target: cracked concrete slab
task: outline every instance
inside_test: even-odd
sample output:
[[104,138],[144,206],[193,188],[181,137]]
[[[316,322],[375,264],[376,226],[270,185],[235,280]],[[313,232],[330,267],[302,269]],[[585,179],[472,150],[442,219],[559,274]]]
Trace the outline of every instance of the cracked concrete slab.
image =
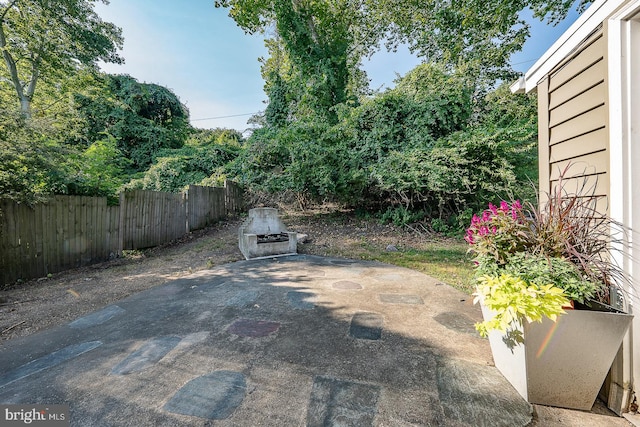
[[532,418],[531,406],[523,401],[492,365],[489,344],[470,329],[481,317],[480,309],[465,302],[469,297],[418,272],[379,263],[298,255],[284,258],[244,261],[225,265],[142,292],[66,325],[8,342],[0,351],[0,403],[70,404],[71,426],[231,426],[367,425],[380,426],[430,425],[452,427],[487,425],[526,426]]

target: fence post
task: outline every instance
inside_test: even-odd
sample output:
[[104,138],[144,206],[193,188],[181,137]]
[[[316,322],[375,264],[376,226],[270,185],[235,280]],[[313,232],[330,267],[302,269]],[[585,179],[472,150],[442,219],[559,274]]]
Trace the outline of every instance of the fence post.
[[189,207],[190,199],[189,194],[192,186],[190,185],[187,190],[183,192],[183,201],[185,216],[185,234],[187,234],[191,231],[190,229],[190,225],[189,216],[191,213]]
[[118,251],[117,255],[118,257],[122,256],[123,251],[124,247],[125,229],[126,205],[125,207],[126,201],[125,192],[123,191],[119,193],[119,216],[118,221],[119,225],[118,236]]
[[224,184],[225,194],[225,216],[230,216],[231,215],[235,217],[237,213],[241,208],[241,192],[238,185],[232,181],[225,180]]

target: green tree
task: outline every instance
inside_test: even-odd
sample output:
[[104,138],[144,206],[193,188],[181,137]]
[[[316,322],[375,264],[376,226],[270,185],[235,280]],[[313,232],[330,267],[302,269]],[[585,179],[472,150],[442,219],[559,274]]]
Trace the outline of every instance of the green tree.
[[538,0],[531,1],[517,0],[460,0],[456,1],[440,0],[365,0],[365,7],[371,11],[372,25],[379,32],[387,35],[387,47],[391,49],[401,44],[407,44],[413,52],[428,62],[439,62],[455,68],[462,67],[473,69],[479,80],[492,82],[497,78],[510,78],[509,61],[512,54],[521,50],[523,44],[530,35],[530,27],[523,17],[522,12],[527,9],[531,9],[536,17],[554,24],[564,19],[574,5],[582,12],[592,0]]
[[125,75],[114,75],[102,74],[97,76],[94,86],[88,91],[74,94],[75,103],[80,115],[86,122],[85,140],[86,145],[101,139],[105,133],[114,136],[118,142],[118,147],[126,157],[132,161],[133,171],[142,171],[149,167],[155,154],[162,148],[181,148],[192,130],[188,121],[189,116],[188,111],[175,94],[165,87],[153,84],[139,83],[135,78]]
[[[313,114],[332,123],[336,122],[336,114],[331,110],[334,106],[355,98],[363,81],[363,73],[358,67],[363,55],[371,50],[376,43],[372,41],[365,43],[360,38],[369,34],[362,32],[363,10],[358,7],[359,1],[353,0],[324,0],[320,1],[300,0],[273,1],[269,0],[221,0],[215,2],[216,7],[228,7],[230,16],[248,33],[276,31],[275,41],[269,46],[272,54],[274,47],[282,46],[287,57],[295,71],[295,75],[302,78],[303,83],[298,86],[305,88],[299,92],[297,112],[299,114],[307,109]],[[279,67],[273,75],[270,70],[262,73],[267,79],[278,74],[286,80]]]
[[0,109],[0,197],[6,198],[23,203],[32,204],[43,200],[51,193],[66,193],[68,184],[72,173],[69,167],[69,158],[77,154],[72,148],[59,144],[49,136],[51,132],[49,123],[38,119],[28,120],[16,110],[6,109]]
[[316,0],[215,0],[216,7],[228,7],[230,16],[248,33],[275,31],[281,39],[292,62],[299,70],[309,90],[305,92],[311,105],[318,108],[337,105],[359,91],[357,87],[351,87],[352,83],[362,83],[361,59],[375,51],[382,40],[390,50],[404,43],[425,62],[445,64],[449,69],[465,70],[480,86],[491,87],[497,79],[507,80],[513,77],[509,64],[510,56],[519,50],[530,35],[530,27],[523,17],[523,10],[531,9],[536,17],[554,24],[563,19],[574,6],[582,12],[592,0],[498,0],[494,1],[476,0]]
[[217,176],[224,174],[224,167],[235,159],[242,149],[240,144],[241,138],[237,131],[226,129],[216,129],[214,130],[197,130],[182,148],[174,149],[163,149],[156,153],[153,164],[142,176],[129,182],[125,187],[162,191],[175,192],[180,191],[191,184],[218,182]]
[[113,136],[107,134],[104,139],[96,141],[85,150],[75,157],[76,167],[76,173],[69,185],[69,193],[78,195],[99,196],[106,196],[109,202],[115,204],[118,199],[118,193],[125,182],[129,180],[126,170],[130,162],[117,147],[117,142]]
[[0,48],[4,59],[1,74],[4,80],[10,83],[20,104],[21,112],[27,116],[31,116],[31,105],[39,80],[53,81],[62,80],[69,74],[81,67],[95,68],[98,61],[121,63],[122,59],[117,55],[117,49],[122,47],[121,30],[114,25],[103,21],[94,11],[94,0],[9,0],[0,2]]
[[279,127],[284,126],[291,120],[299,119],[309,115],[305,110],[305,105],[301,104],[306,86],[306,76],[292,62],[281,37],[276,33],[270,38],[264,41],[269,53],[267,58],[260,58],[262,76],[265,82],[264,90],[268,97],[268,104],[263,114],[262,123],[256,123],[262,125]]

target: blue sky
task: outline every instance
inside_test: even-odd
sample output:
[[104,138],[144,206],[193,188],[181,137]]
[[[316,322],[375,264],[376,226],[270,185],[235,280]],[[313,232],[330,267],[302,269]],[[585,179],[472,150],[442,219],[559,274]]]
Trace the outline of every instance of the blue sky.
[[[143,82],[160,84],[171,89],[189,109],[193,126],[204,128],[226,127],[242,131],[250,127],[246,122],[251,114],[265,109],[263,86],[258,58],[267,54],[262,37],[246,35],[227,14],[227,10],[214,8],[212,0],[110,0],[108,7],[98,2],[95,10],[105,20],[114,23],[123,29],[124,48],[121,54],[125,59],[125,65],[106,64],[101,67],[106,72],[128,74]],[[380,52],[364,64],[374,89],[392,86],[397,74],[403,75],[419,63],[405,48],[394,53]],[[525,45],[523,51],[512,58],[515,70],[526,71],[578,16],[574,12],[566,21],[555,27],[551,27],[532,19],[532,36]]]

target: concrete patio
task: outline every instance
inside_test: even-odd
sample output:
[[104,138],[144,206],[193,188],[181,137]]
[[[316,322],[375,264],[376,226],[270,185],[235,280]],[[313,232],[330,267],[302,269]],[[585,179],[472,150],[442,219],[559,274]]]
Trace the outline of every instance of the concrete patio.
[[[493,367],[488,341],[480,338],[472,326],[482,318],[478,307],[471,305],[470,297],[419,272],[378,263],[299,255],[287,257],[232,263],[148,290],[57,328],[9,342],[0,353],[0,403],[70,404],[72,426],[410,426],[526,426],[531,422],[533,410]],[[621,418],[582,412],[544,409],[545,416],[562,420],[563,424],[541,423],[537,425],[566,425],[566,419],[576,419],[576,425],[628,425]]]

